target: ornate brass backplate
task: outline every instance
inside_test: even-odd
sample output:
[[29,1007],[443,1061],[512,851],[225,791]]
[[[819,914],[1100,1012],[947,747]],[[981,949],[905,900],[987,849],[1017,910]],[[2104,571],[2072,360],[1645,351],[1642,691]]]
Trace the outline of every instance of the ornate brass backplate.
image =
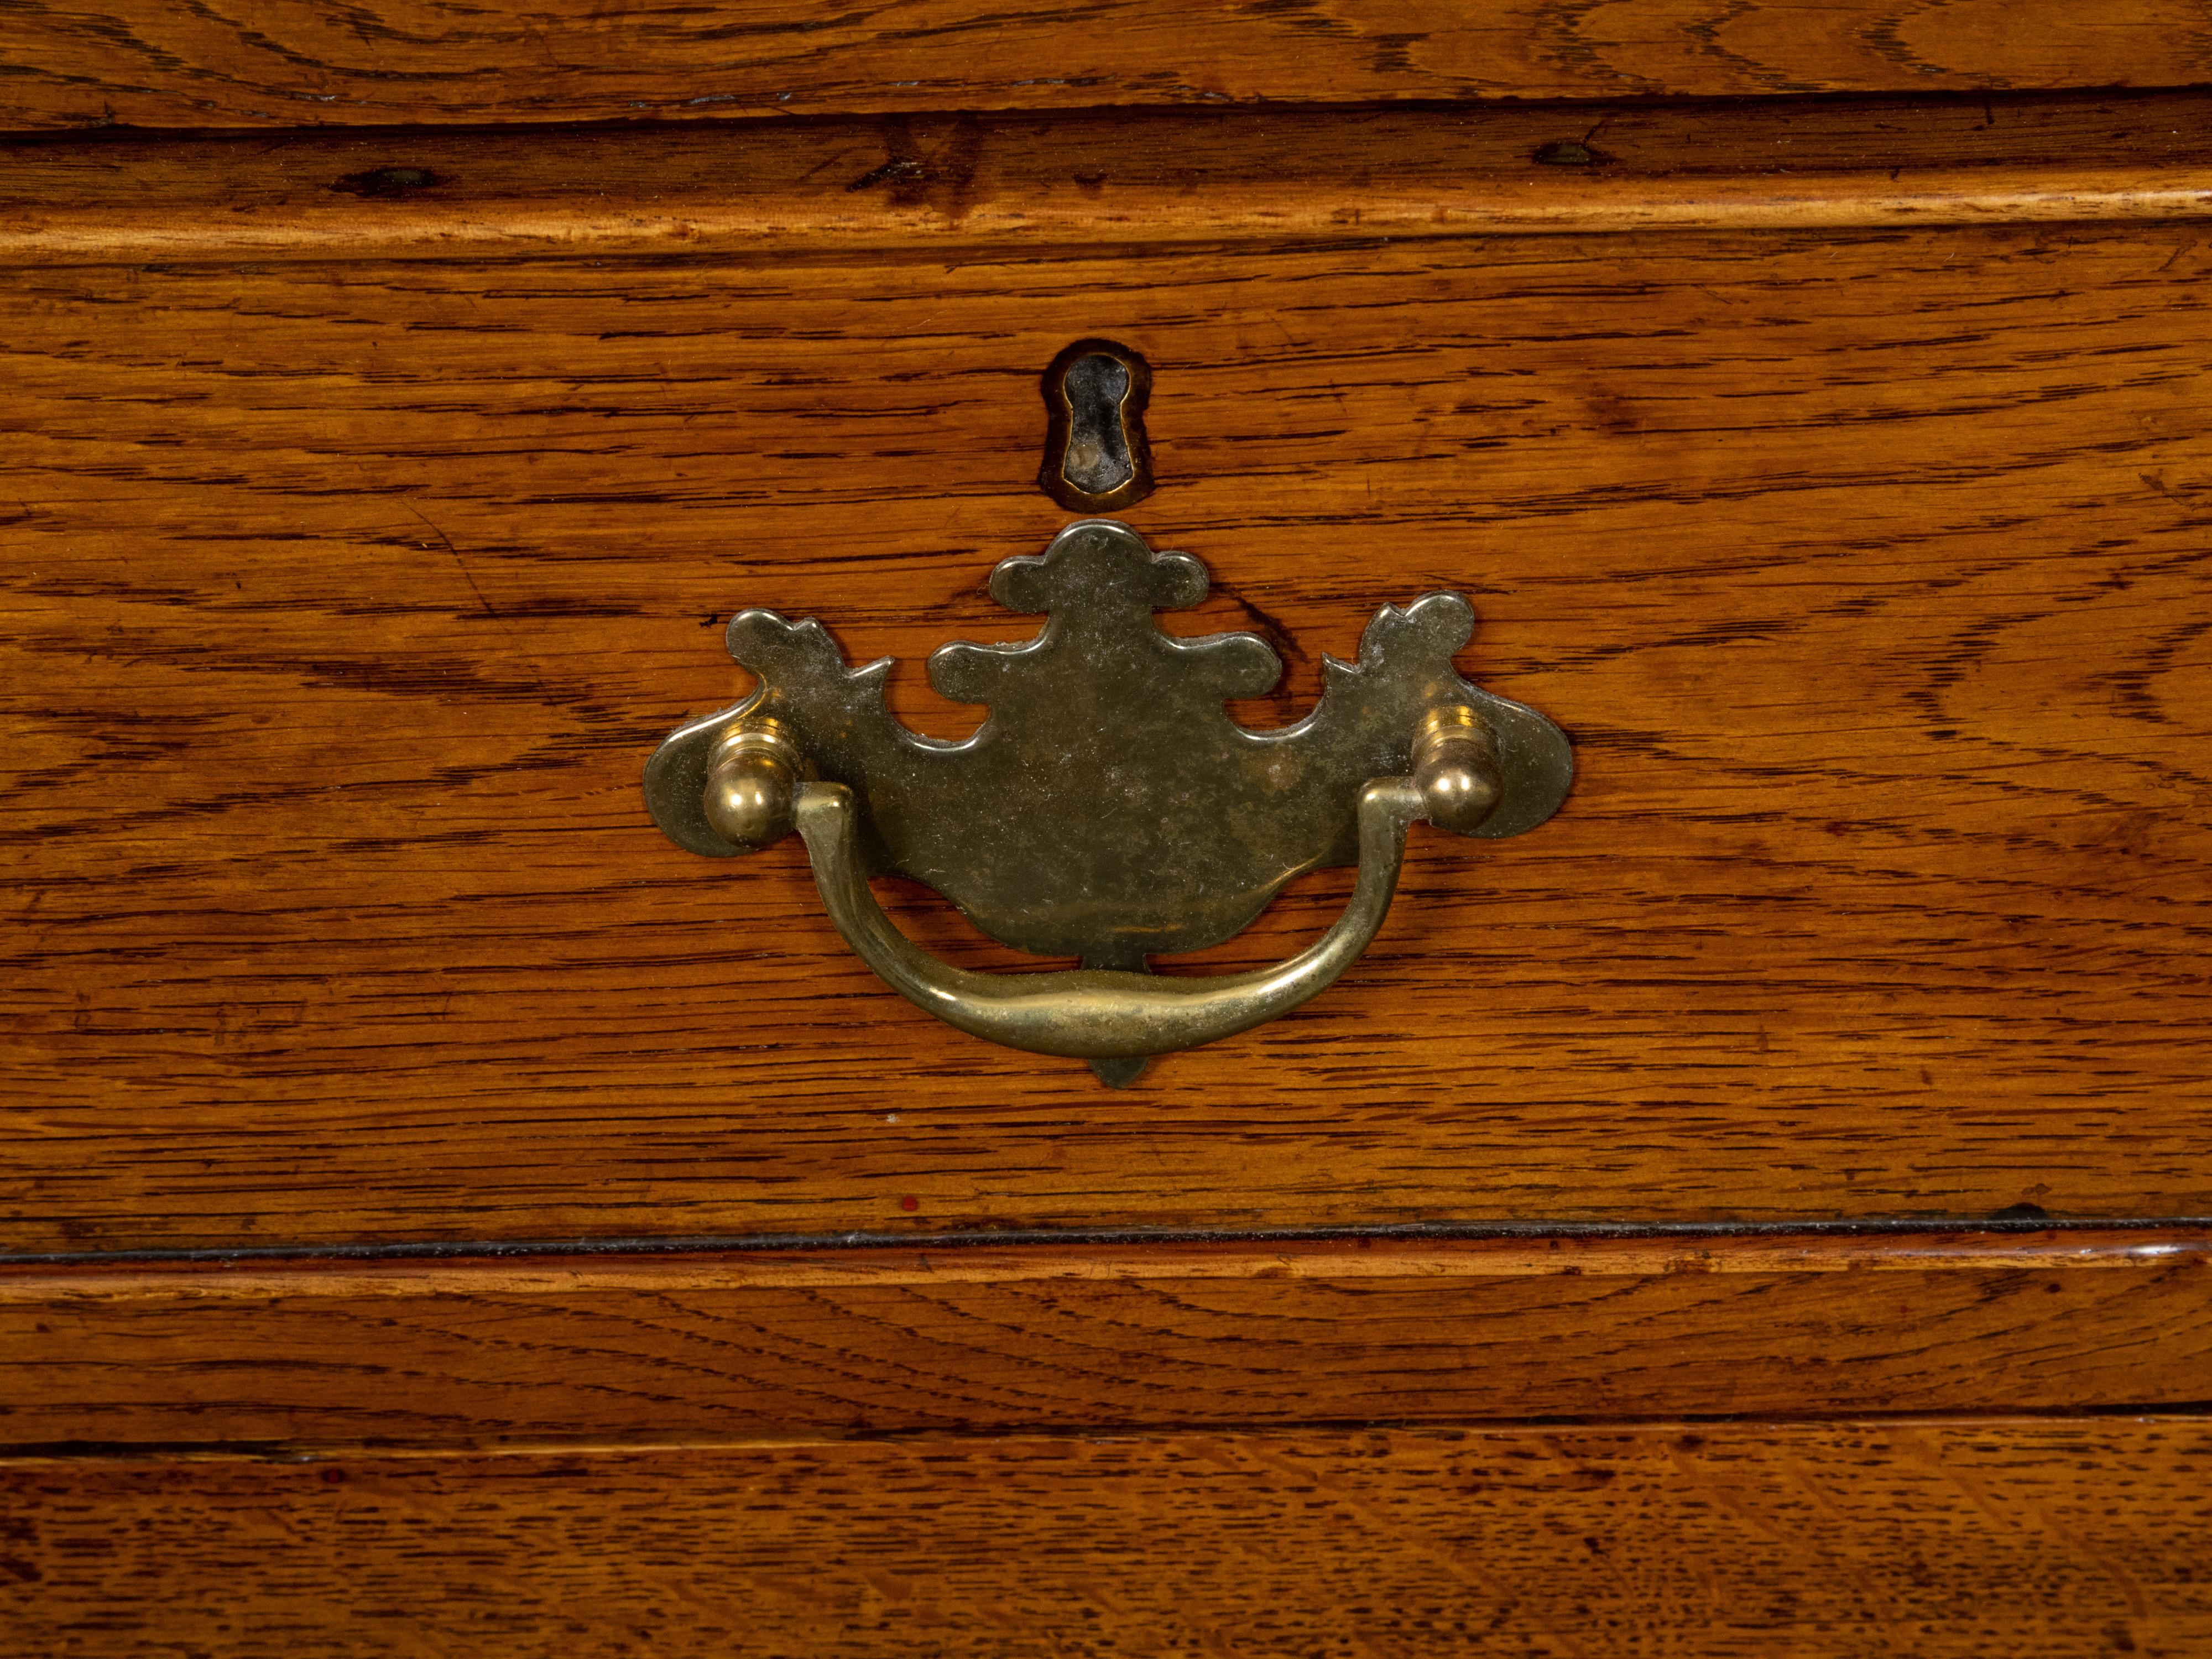
[[[1097,519],[1071,525],[1041,556],[1007,559],[992,574],[990,593],[1008,609],[1048,617],[1036,640],[1014,646],[948,643],[929,659],[930,683],[947,698],[989,708],[980,729],[963,742],[932,741],[902,726],[883,701],[889,659],[852,669],[820,623],[746,610],[728,625],[729,651],[763,682],[752,698],[672,733],[647,765],[646,797],[657,823],[684,848],[714,857],[748,852],[796,825],[806,838],[825,902],[857,951],[905,995],[957,1025],[1021,1048],[1089,1058],[1110,1082],[1133,1079],[1146,1056],[1245,1029],[1310,997],[1355,959],[1386,911],[1407,823],[1417,816],[1484,839],[1516,836],[1548,818],[1564,799],[1572,771],[1566,738],[1540,714],[1468,684],[1452,665],[1474,623],[1465,600],[1443,592],[1382,610],[1366,629],[1355,665],[1328,659],[1325,696],[1307,718],[1280,731],[1249,731],[1229,719],[1223,702],[1264,694],[1281,672],[1274,651],[1250,634],[1179,640],[1161,631],[1151,613],[1197,604],[1208,587],[1203,566],[1183,553],[1156,553],[1127,526]],[[1363,890],[1329,936],[1302,957],[1261,974],[1159,980],[1144,972],[1146,957],[1201,949],[1240,932],[1292,878],[1322,865],[1361,864]],[[889,927],[865,886],[875,873],[902,874],[943,892],[986,934],[1025,952],[1080,957],[1084,971],[1038,975],[970,975],[927,957]]]

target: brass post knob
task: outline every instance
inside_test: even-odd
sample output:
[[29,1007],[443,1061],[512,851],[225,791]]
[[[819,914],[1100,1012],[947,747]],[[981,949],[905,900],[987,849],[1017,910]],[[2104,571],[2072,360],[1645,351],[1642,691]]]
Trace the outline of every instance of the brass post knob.
[[1459,835],[1471,835],[1493,814],[1503,797],[1494,740],[1475,710],[1463,704],[1450,704],[1428,712],[1413,746],[1413,782],[1421,799],[1425,818],[1434,826]]
[[717,833],[744,851],[758,850],[781,838],[793,830],[795,797],[802,770],[801,757],[787,736],[771,722],[736,726],[719,744],[709,763],[703,798],[704,817]]

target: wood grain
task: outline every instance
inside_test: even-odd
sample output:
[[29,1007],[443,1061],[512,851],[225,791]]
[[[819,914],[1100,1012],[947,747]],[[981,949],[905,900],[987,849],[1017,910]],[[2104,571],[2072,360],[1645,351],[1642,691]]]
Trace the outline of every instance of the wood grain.
[[544,1294],[585,1291],[683,1291],[1078,1280],[1460,1279],[1701,1274],[1832,1274],[2142,1270],[2202,1266],[2212,1254],[2212,1232],[2159,1224],[2045,1227],[2014,1221],[1943,1228],[1809,1228],[1732,1231],[1670,1228],[1524,1229],[1287,1236],[1253,1231],[1184,1237],[1133,1232],[1109,1238],[998,1233],[937,1235],[919,1246],[881,1238],[793,1249],[757,1243],[708,1249],[501,1246],[495,1253],[401,1246],[352,1253],[221,1252],[204,1258],[86,1256],[0,1261],[0,1304]]
[[1143,0],[1025,9],[933,0],[890,9],[823,9],[782,0],[717,0],[713,5],[537,0],[530,7],[451,7],[427,0],[258,0],[249,9],[173,0],[89,0],[89,3],[16,5],[8,10],[0,122],[19,129],[123,125],[173,128],[683,118],[788,112],[1493,97],[1563,98],[2181,86],[2212,80],[2212,23],[2201,0],[1741,0],[1724,8],[1677,0],[1505,0],[1447,8],[1419,0],[1306,0],[1255,6],[1225,0]]
[[1321,1242],[1263,1251],[1249,1240],[1176,1246],[1019,1246],[501,1261],[11,1270],[0,1325],[0,1445],[15,1448],[517,1444],[1269,1425],[2130,1408],[2206,1404],[2212,1370],[2212,1238],[2145,1231],[2120,1235],[1680,1242],[1630,1239]]
[[[1580,237],[932,259],[445,263],[24,271],[0,295],[9,370],[4,637],[8,1244],[33,1249],[1097,1225],[1304,1225],[1458,1218],[1708,1220],[1978,1215],[2024,1204],[2075,1217],[2212,1215],[2204,951],[2212,690],[2203,236],[2179,225],[1838,234]],[[1136,1091],[965,1040],[882,990],[827,927],[793,844],[741,862],[695,860],[653,831],[637,795],[641,759],[669,726],[741,694],[718,623],[745,603],[827,617],[854,659],[896,654],[895,705],[941,735],[975,718],[925,693],[915,660],[947,637],[1023,637],[981,592],[994,561],[1040,548],[1062,519],[1030,486],[1043,420],[1034,377],[1065,342],[1106,332],[1150,357],[1159,490],[1131,519],[1210,565],[1217,593],[1177,628],[1255,627],[1291,665],[1249,719],[1291,719],[1381,601],[1463,589],[1481,617],[1467,672],[1559,720],[1578,746],[1577,793],[1539,835],[1474,850],[1420,833],[1386,932],[1346,981],[1290,1020],[1158,1066]],[[1341,901],[1331,875],[1198,966],[1249,965],[1285,955]],[[1005,964],[931,900],[903,895],[903,921],[955,960]]]
[[2201,1419],[1994,1421],[999,1439],[537,1455],[5,1465],[9,1589],[0,1607],[19,1652],[391,1655],[710,1654],[1272,1656],[1282,1653],[1800,1656],[2192,1656],[2212,1641],[2202,1540],[2212,1522],[2212,1434]]
[[213,140],[15,139],[0,171],[0,260],[32,264],[642,254],[892,250],[960,258],[974,247],[1317,241],[1668,228],[1779,229],[2206,216],[2212,205],[2212,100],[2202,93],[1959,100],[1863,99],[1805,103],[1592,104],[1235,112],[1175,110],[542,130],[524,139],[500,132],[326,133]]

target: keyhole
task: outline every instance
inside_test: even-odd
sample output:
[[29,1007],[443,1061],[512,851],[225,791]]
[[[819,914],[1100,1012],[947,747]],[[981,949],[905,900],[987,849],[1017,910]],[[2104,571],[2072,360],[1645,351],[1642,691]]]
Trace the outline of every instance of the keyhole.
[[1062,466],[1062,475],[1081,492],[1103,495],[1133,477],[1121,411],[1131,380],[1127,370],[1118,360],[1098,353],[1079,357],[1067,369],[1062,384],[1071,412],[1070,432]]
[[1045,374],[1044,387],[1050,427],[1039,483],[1054,501],[1071,510],[1093,512],[1126,506],[1150,494],[1153,487],[1148,445],[1141,420],[1152,379],[1148,366],[1139,354],[1110,340],[1079,340],[1059,354]]

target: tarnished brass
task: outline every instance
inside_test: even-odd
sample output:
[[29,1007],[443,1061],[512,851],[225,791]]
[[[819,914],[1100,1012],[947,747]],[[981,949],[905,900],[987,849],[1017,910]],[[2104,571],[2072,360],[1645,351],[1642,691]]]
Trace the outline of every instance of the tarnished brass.
[[858,807],[853,791],[837,784],[808,784],[800,792],[797,817],[826,908],[845,939],[879,976],[911,1001],[965,1032],[1020,1050],[1100,1061],[1132,1061],[1235,1035],[1294,1009],[1338,978],[1362,953],[1387,915],[1401,863],[1407,827],[1422,811],[1419,793],[1403,778],[1366,784],[1356,806],[1361,854],[1352,900],[1329,931],[1307,951],[1265,970],[1200,977],[1159,977],[1140,970],[1091,969],[1047,973],[992,974],[960,969],[931,957],[897,932],[875,902],[855,848]]
[[1141,355],[1114,341],[1093,338],[1077,341],[1056,355],[1042,381],[1048,416],[1048,438],[1037,482],[1055,502],[1071,512],[1091,514],[1122,510],[1151,494],[1155,486],[1144,416],[1150,397],[1152,371]]
[[1480,715],[1469,706],[1454,703],[1431,709],[1425,716],[1413,746],[1413,784],[1422,801],[1422,816],[1436,827],[1462,835],[1473,835],[1497,808],[1503,796],[1493,742]]
[[[975,734],[955,744],[920,738],[892,717],[882,701],[888,660],[851,670],[820,624],[749,610],[729,624],[731,652],[763,680],[751,699],[673,732],[647,763],[645,793],[656,823],[683,847],[714,856],[752,850],[796,823],[830,915],[855,951],[901,994],[963,1030],[1015,1048],[1087,1059],[1110,1083],[1129,1081],[1147,1056],[1231,1035],[1286,1012],[1327,986],[1356,958],[1387,914],[1408,825],[1417,817],[1485,840],[1523,833],[1557,810],[1572,775],[1566,738],[1544,716],[1461,679],[1452,660],[1473,629],[1470,608],[1450,592],[1383,608],[1366,629],[1356,664],[1327,660],[1325,696],[1308,717],[1280,731],[1250,732],[1229,720],[1223,701],[1264,693],[1280,672],[1273,651],[1249,634],[1179,640],[1159,630],[1151,611],[1195,604],[1207,588],[1203,568],[1185,554],[1156,554],[1126,525],[1091,520],[1069,526],[1041,556],[1008,559],[993,573],[991,593],[1012,610],[1048,613],[1043,632],[1019,646],[945,645],[929,660],[931,683],[947,697],[990,707]],[[1145,971],[1148,957],[1203,948],[1239,932],[1287,881],[1317,866],[1357,862],[1361,872],[1346,912],[1316,946],[1263,973],[1159,980]],[[1078,957],[1082,969],[1061,974],[981,975],[938,963],[896,932],[867,891],[874,873],[903,874],[945,892],[984,933],[1032,954]]]

